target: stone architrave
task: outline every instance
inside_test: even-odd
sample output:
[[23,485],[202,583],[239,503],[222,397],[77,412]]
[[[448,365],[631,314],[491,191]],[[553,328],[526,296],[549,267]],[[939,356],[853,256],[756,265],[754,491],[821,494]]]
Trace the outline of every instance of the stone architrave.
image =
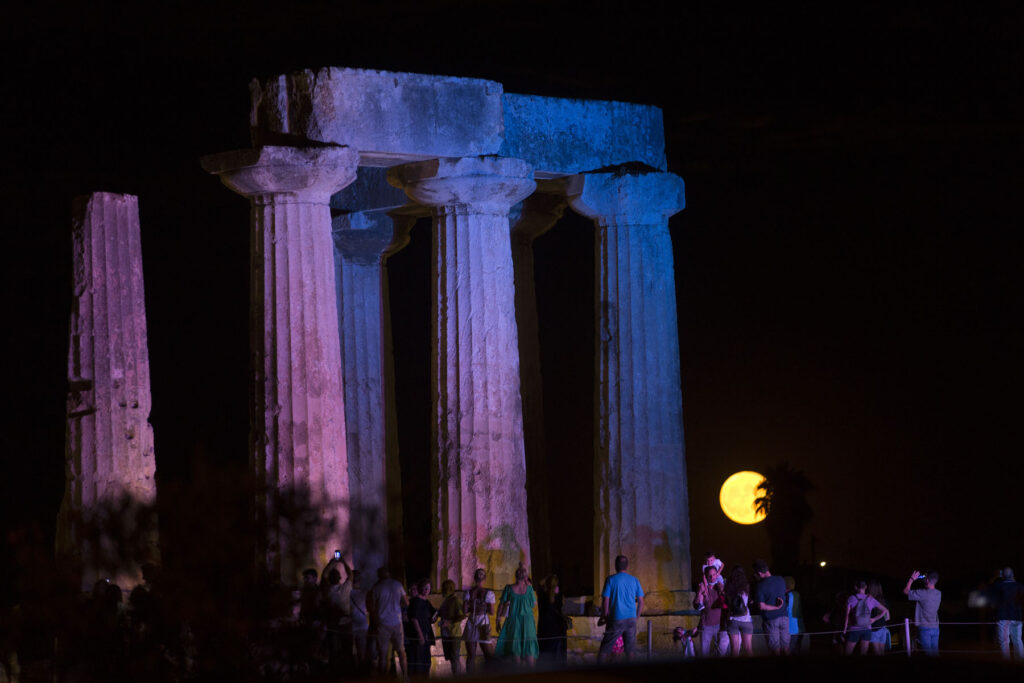
[[[73,208],[73,300],[70,324],[66,443],[66,489],[58,520],[57,553],[83,568],[83,583],[90,586],[100,575],[121,580],[126,586],[138,581],[139,563],[157,559],[155,528],[138,528],[141,519],[120,519],[119,527],[129,533],[144,534],[145,538],[106,538],[107,529],[97,527],[84,536],[83,522],[100,525],[109,514],[135,515],[122,507],[127,503],[147,506],[155,503],[155,460],[152,428],[148,420],[151,407],[149,366],[138,204],[137,197],[124,194],[98,193],[76,198]],[[118,556],[117,548],[139,549],[132,557]]]
[[537,191],[512,210],[511,231],[511,247],[515,279],[515,303],[519,345],[520,372],[527,479],[528,506],[533,570],[534,576],[547,576],[552,570],[550,557],[549,482],[544,424],[540,346],[534,273],[534,240],[552,228],[563,214],[568,201],[560,194],[548,194]]
[[673,254],[667,219],[685,207],[684,182],[673,174],[642,169],[619,168],[616,172],[582,174],[568,179],[567,192],[572,208],[596,222],[596,337],[595,586],[600,587],[605,576],[614,572],[614,557],[621,553],[630,557],[630,572],[639,577],[646,592],[690,590],[690,546]]
[[468,585],[476,566],[486,569],[488,586],[511,582],[517,565],[530,559],[518,345],[515,316],[514,281],[509,232],[509,208],[535,190],[532,168],[522,160],[496,157],[463,157],[417,162],[391,168],[388,179],[419,203],[432,207],[434,218],[434,278],[437,289],[434,306],[433,368],[435,420],[433,427],[435,455],[433,464],[436,580],[451,578],[458,585]]
[[202,164],[208,172],[218,175],[226,186],[251,200],[251,343],[253,358],[251,449],[266,533],[265,557],[269,571],[287,581],[298,581],[297,572],[312,563],[322,567],[334,550],[340,548],[350,562],[349,523],[349,486],[344,401],[329,197],[354,180],[359,157],[356,151],[342,146],[296,147],[269,146],[203,157]]
[[336,273],[339,305],[339,325],[346,420],[349,482],[350,486],[350,524],[354,566],[370,577],[381,567],[391,564],[401,549],[401,489],[394,393],[387,289],[384,264],[386,257],[407,245],[415,216],[390,215],[382,210],[343,214],[333,219]]

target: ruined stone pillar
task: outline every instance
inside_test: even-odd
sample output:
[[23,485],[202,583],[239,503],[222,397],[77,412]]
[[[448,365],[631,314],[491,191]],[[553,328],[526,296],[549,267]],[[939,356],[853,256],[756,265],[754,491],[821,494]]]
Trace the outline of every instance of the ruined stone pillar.
[[435,422],[433,426],[435,457],[433,465],[436,579],[450,578],[460,585],[469,585],[475,567],[486,568],[488,585],[498,586],[512,581],[517,564],[530,558],[519,363],[509,228],[509,208],[534,190],[531,166],[517,159],[490,157],[464,157],[417,162],[396,167],[389,172],[389,182],[402,187],[413,200],[432,207],[434,219],[435,336],[433,342],[433,362]]
[[562,216],[567,205],[565,197],[560,194],[547,194],[537,191],[513,209],[511,224],[511,245],[515,284],[515,305],[519,344],[520,373],[527,480],[527,487],[533,576],[541,577],[551,573],[551,547],[549,511],[549,483],[544,425],[543,393],[534,270],[534,240],[552,228]]
[[599,589],[606,575],[614,572],[614,557],[621,553],[630,557],[630,568],[648,592],[690,589],[690,560],[687,482],[685,464],[674,270],[668,218],[685,207],[683,179],[668,173],[623,168],[613,173],[590,173],[572,177],[566,187],[572,208],[596,221],[596,257],[595,536],[595,586]]
[[370,578],[401,550],[401,486],[395,409],[387,287],[384,265],[385,258],[407,244],[415,216],[392,216],[382,211],[366,211],[339,216],[333,221],[339,307],[339,323],[346,418],[348,463],[350,490],[350,524],[354,566]]
[[251,450],[261,510],[266,516],[266,560],[269,571],[287,581],[298,581],[298,572],[307,565],[322,566],[336,547],[351,559],[349,537],[349,489],[344,402],[329,197],[355,179],[359,153],[346,147],[330,146],[303,148],[268,146],[204,157],[202,166],[251,202],[251,349],[253,356]]
[[[73,299],[70,323],[66,441],[66,486],[56,536],[58,554],[82,569],[82,582],[88,586],[103,575],[129,585],[139,579],[139,564],[156,559],[155,519],[136,507],[155,504],[155,463],[152,427],[148,422],[151,406],[149,366],[138,204],[137,196],[96,192],[76,199],[73,208]],[[105,521],[119,515],[117,527],[130,537],[111,538]]]

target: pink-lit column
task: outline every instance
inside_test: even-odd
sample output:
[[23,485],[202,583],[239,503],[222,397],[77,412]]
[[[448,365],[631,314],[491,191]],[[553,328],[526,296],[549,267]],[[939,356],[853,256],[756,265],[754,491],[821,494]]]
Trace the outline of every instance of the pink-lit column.
[[[129,587],[140,580],[139,567],[142,562],[158,559],[155,529],[136,528],[142,519],[117,519],[119,529],[140,534],[140,538],[109,538],[103,520],[111,513],[120,513],[123,496],[144,507],[155,503],[155,463],[152,428],[148,420],[151,407],[150,382],[138,200],[134,195],[96,193],[75,199],[73,210],[73,304],[70,322],[66,442],[66,489],[58,520],[57,549],[62,561],[81,568],[84,587],[102,576],[114,578]],[[137,539],[141,556],[129,557],[117,551],[136,546]]]
[[435,458],[433,463],[436,579],[450,578],[460,585],[469,585],[475,567],[486,568],[488,585],[499,586],[512,581],[516,567],[530,558],[518,346],[515,316],[514,281],[509,232],[509,208],[535,190],[531,166],[515,158],[469,157],[419,162],[392,168],[388,180],[405,191],[413,200],[433,208],[434,219],[434,280],[437,286],[434,307],[433,371],[435,419],[433,427]]
[[336,547],[349,556],[349,488],[344,405],[329,197],[355,179],[359,153],[346,147],[293,148],[269,146],[204,157],[203,168],[219,176],[226,186],[251,200],[251,345],[253,356],[251,451],[267,536],[266,558],[269,571],[287,581],[298,581],[297,572],[308,565],[322,566]]
[[571,207],[594,220],[597,227],[596,254],[595,485],[595,586],[601,586],[604,577],[614,572],[614,557],[621,553],[630,557],[630,572],[638,576],[647,592],[689,590],[690,557],[688,511],[673,254],[667,219],[685,207],[684,181],[671,173],[626,170],[616,173],[592,173],[572,177],[566,185]]

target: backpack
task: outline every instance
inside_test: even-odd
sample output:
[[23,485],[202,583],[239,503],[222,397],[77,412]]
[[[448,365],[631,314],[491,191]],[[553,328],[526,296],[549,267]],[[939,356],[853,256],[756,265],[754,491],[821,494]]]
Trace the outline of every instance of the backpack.
[[862,598],[858,597],[856,606],[854,609],[854,624],[859,627],[863,628],[867,628],[871,626],[871,609],[869,605],[867,595]]
[[742,593],[738,593],[730,600],[729,609],[731,615],[739,617],[746,616],[748,613],[748,608],[747,603]]

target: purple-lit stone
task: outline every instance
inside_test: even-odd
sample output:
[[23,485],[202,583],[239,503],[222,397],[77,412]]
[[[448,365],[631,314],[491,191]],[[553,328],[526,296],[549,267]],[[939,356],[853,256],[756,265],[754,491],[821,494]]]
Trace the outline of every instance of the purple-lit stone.
[[[349,484],[344,401],[329,197],[354,180],[359,154],[346,147],[291,148],[270,146],[204,157],[203,168],[219,176],[226,186],[251,200],[251,344],[254,355],[254,399],[251,440],[254,465],[267,516],[267,568],[287,581],[298,581],[298,571],[311,564],[322,567],[335,548],[349,555]],[[275,504],[275,493],[308,492],[308,501],[319,513],[321,522],[312,540],[295,536],[313,528],[285,518]]]
[[531,546],[534,576],[543,576],[551,573],[550,551],[547,454],[544,430],[544,417],[539,335],[535,286],[533,244],[535,239],[552,228],[561,217],[567,205],[566,198],[560,194],[547,194],[537,191],[512,210],[511,227],[511,248],[515,279],[515,303],[519,345],[520,372],[530,525]]
[[517,159],[486,157],[430,160],[391,168],[388,181],[403,188],[413,200],[432,207],[434,218],[434,279],[437,288],[434,304],[435,336],[433,341],[434,419],[434,460],[433,464],[436,579],[451,578],[458,585],[468,585],[477,566],[487,570],[487,585],[499,586],[512,581],[517,565],[530,559],[519,361],[509,230],[509,208],[535,190],[531,166]]
[[566,185],[571,207],[596,222],[596,329],[597,337],[595,418],[597,433],[595,469],[595,580],[598,587],[605,576],[614,572],[614,557],[621,553],[630,557],[630,571],[636,574],[647,592],[688,590],[690,561],[689,528],[673,258],[667,219],[685,207],[684,182],[676,175],[659,172],[630,172],[624,169],[618,173],[592,173],[572,177]]
[[[57,540],[58,553],[82,564],[84,586],[99,578],[98,556],[109,555],[110,548],[92,548],[82,536],[81,520],[126,494],[139,504],[155,502],[155,464],[152,428],[148,421],[151,407],[150,382],[138,202],[134,195],[96,193],[77,198],[73,207],[73,297],[69,343],[66,450],[66,489],[58,521]],[[138,580],[138,567],[129,562],[122,564],[119,580],[126,585]],[[151,538],[149,559],[156,559],[156,538]],[[127,529],[132,521],[124,520]]]
[[401,567],[401,487],[391,350],[391,337],[384,260],[407,243],[415,218],[376,211],[344,214],[333,220],[336,276],[339,304],[339,331],[344,384],[350,490],[350,523],[354,566],[372,576],[380,566]]

